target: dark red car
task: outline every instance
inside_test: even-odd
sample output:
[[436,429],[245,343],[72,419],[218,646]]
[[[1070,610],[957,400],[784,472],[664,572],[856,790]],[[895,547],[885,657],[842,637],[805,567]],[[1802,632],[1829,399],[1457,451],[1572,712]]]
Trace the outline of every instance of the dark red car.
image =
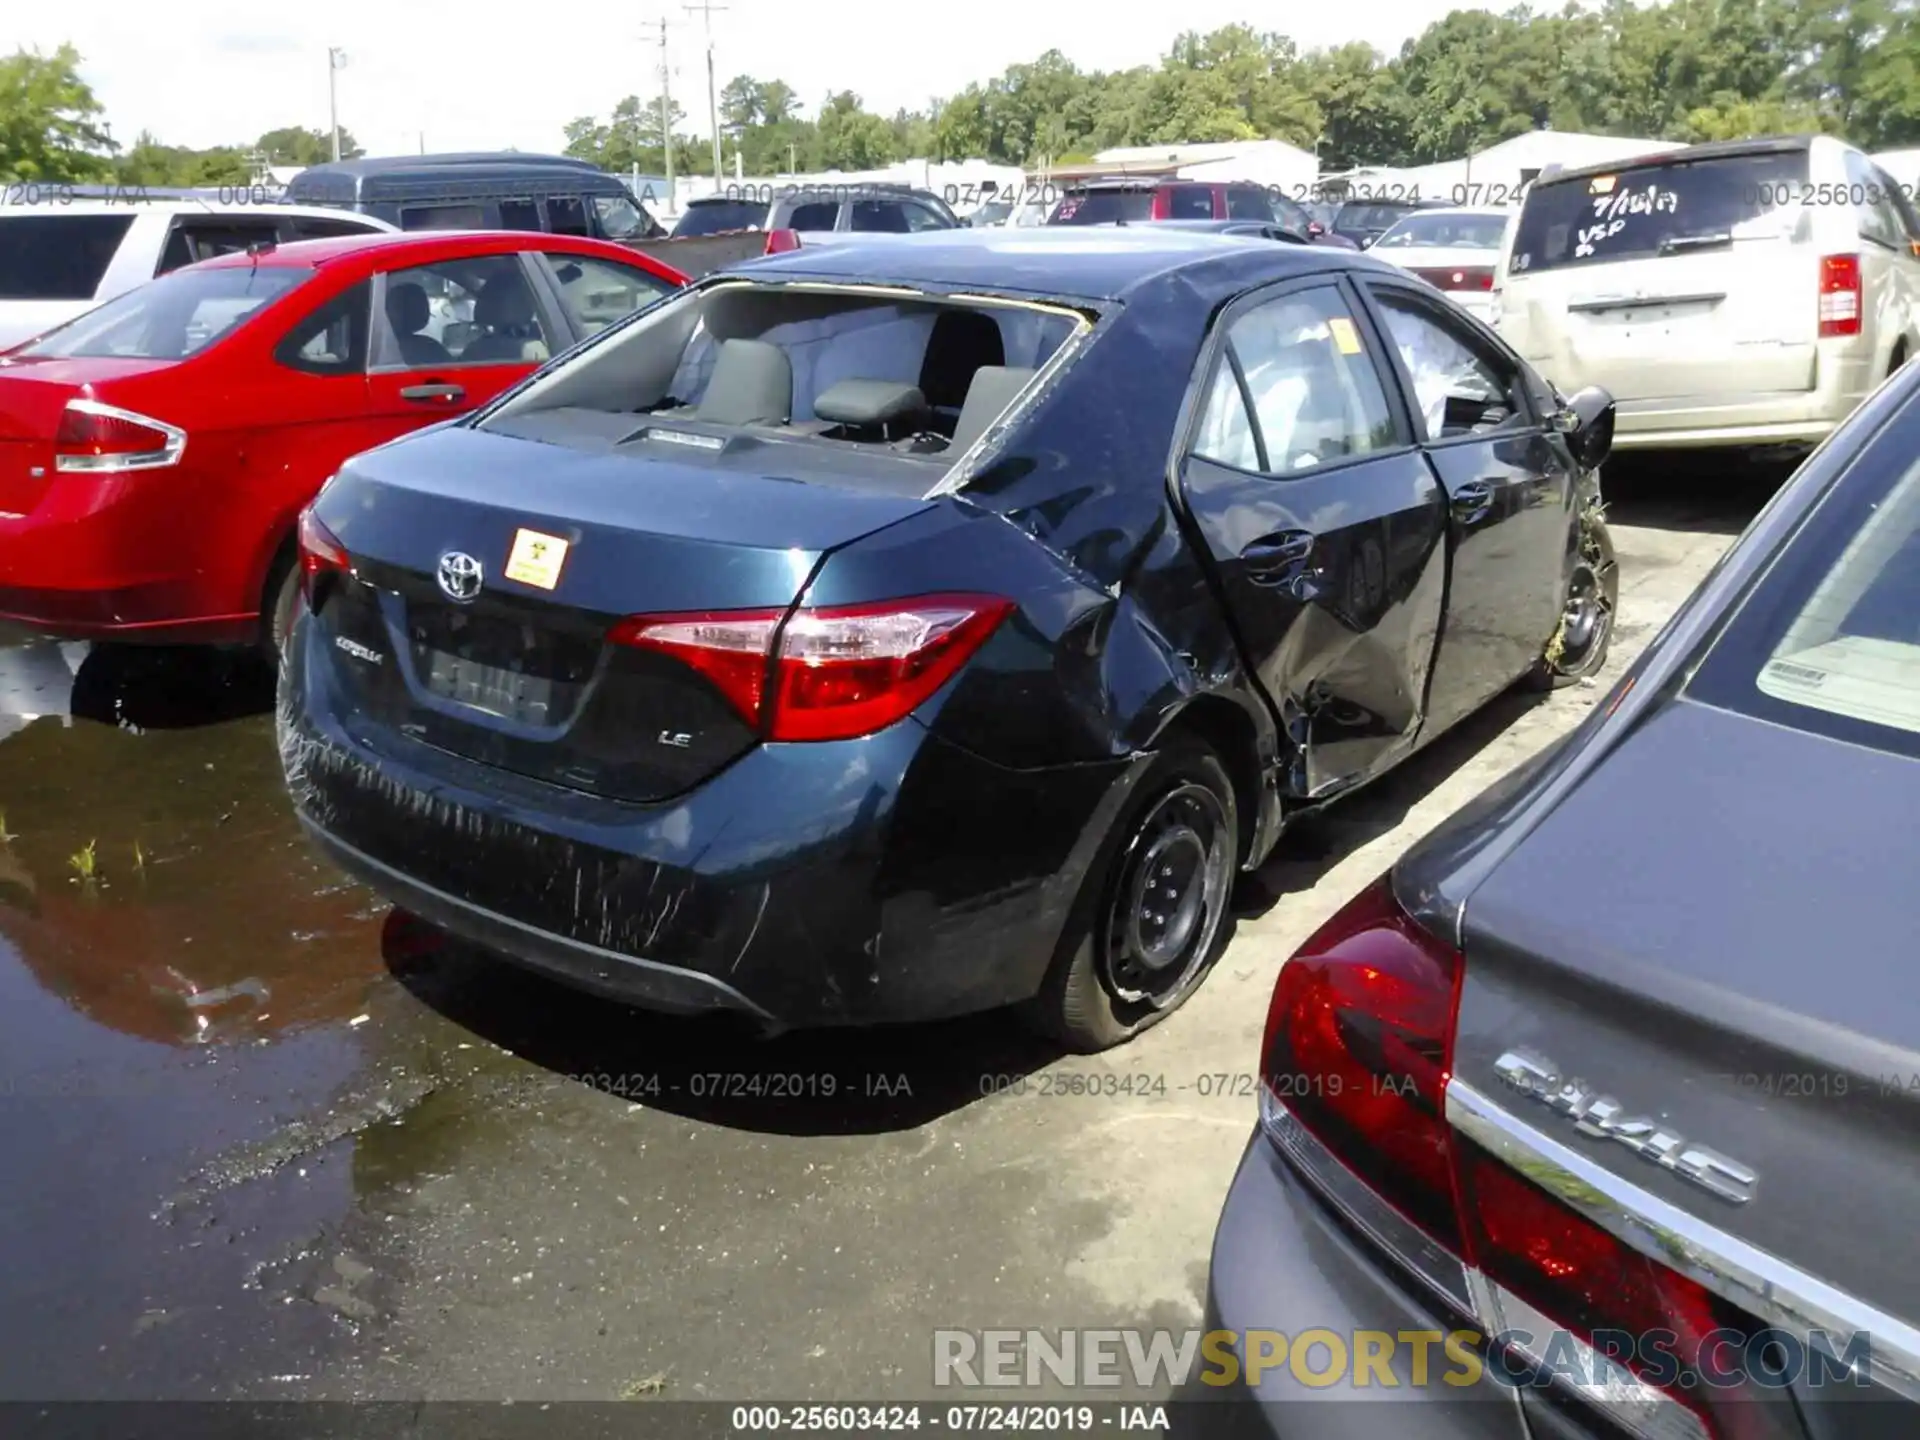
[[539,232],[419,232],[329,238],[226,255],[167,274],[0,356],[0,618],[55,636],[191,643],[263,643],[277,649],[297,594],[294,535],[298,513],[347,457],[485,403],[576,342],[686,282],[679,272],[617,243]]
[[1112,177],[1077,182],[1067,187],[1046,223],[1078,225],[1167,221],[1240,220],[1277,224],[1302,236],[1309,243],[1348,249],[1359,248],[1354,242],[1333,232],[1276,187],[1249,182],[1196,181],[1158,177]]

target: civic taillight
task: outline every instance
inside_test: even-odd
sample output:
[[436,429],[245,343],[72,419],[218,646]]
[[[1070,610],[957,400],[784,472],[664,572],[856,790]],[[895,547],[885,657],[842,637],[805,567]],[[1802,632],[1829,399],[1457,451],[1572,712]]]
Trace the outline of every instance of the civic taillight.
[[870,734],[904,717],[945,684],[985,642],[1013,607],[1011,601],[992,596],[941,594],[860,605],[808,609],[719,612],[634,617],[619,623],[608,636],[612,642],[670,654],[704,675],[749,723],[776,741],[835,740]]
[[347,574],[351,568],[351,559],[343,545],[313,514],[310,508],[301,512],[297,526],[297,550],[301,569],[303,594],[310,608],[315,604],[316,582],[327,573]]
[[1863,292],[1860,258],[1856,253],[1824,256],[1820,263],[1818,302],[1818,333],[1821,338],[1859,335],[1862,327]]
[[89,399],[77,398],[67,402],[55,435],[55,466],[60,472],[113,473],[167,467],[179,463],[187,441],[186,431],[157,419]]
[[[1270,1005],[1263,1051],[1262,1123],[1270,1138],[1325,1200],[1379,1249],[1505,1347],[1488,1357],[1517,1375],[1545,1366],[1555,1388],[1570,1389],[1634,1434],[1726,1440],[1773,1434],[1770,1406],[1728,1403],[1756,1398],[1752,1383],[1730,1378],[1742,1355],[1709,1355],[1744,1318],[1691,1279],[1643,1254],[1462,1134],[1446,1119],[1454,1034],[1466,967],[1464,957],[1406,915],[1383,877],[1312,935],[1282,968]],[[1729,1378],[1710,1391],[1701,1375]]]

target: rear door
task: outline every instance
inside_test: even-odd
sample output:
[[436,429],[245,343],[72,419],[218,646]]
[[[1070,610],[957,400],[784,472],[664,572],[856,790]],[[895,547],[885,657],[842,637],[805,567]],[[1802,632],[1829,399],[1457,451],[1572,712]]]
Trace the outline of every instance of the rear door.
[[1598,384],[1625,402],[1736,394],[1760,395],[1810,391],[1815,385],[1820,250],[1814,242],[1815,212],[1825,199],[1809,183],[1807,150],[1771,149],[1690,160],[1683,151],[1669,159],[1581,179],[1537,185],[1530,191],[1514,236],[1501,305],[1500,333],[1566,391]]
[[1369,278],[1364,285],[1392,342],[1402,383],[1413,398],[1417,431],[1446,493],[1449,559],[1446,610],[1427,709],[1429,734],[1446,727],[1506,688],[1535,662],[1557,624],[1574,533],[1575,469],[1565,447],[1537,411],[1522,369],[1500,345],[1447,303],[1411,286]]
[[1288,791],[1301,798],[1328,796],[1379,771],[1410,748],[1418,731],[1442,608],[1445,562],[1446,497],[1414,440],[1382,340],[1342,284],[1329,277],[1255,292],[1225,312],[1201,365],[1199,407],[1180,472],[1186,509],[1215,570],[1221,598],[1250,668],[1280,717],[1296,753]]
[[368,383],[372,422],[382,441],[484,405],[573,342],[571,325],[555,308],[544,285],[536,285],[527,257],[516,253],[456,257],[383,273],[376,280],[372,359]]

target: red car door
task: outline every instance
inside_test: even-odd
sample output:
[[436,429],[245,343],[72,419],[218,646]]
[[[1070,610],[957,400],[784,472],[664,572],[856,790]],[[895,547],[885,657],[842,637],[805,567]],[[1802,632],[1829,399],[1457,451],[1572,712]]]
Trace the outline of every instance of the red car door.
[[538,365],[574,342],[567,319],[555,311],[531,278],[523,253],[496,253],[454,257],[392,270],[376,277],[372,355],[368,376],[368,446],[390,440],[422,426],[481,406],[532,372]]

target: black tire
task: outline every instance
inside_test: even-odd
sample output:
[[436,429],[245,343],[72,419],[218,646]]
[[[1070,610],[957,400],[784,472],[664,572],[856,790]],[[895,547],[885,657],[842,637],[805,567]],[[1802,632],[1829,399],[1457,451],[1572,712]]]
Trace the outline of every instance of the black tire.
[[290,553],[277,559],[265,588],[266,604],[262,615],[261,636],[259,644],[262,655],[268,662],[277,666],[301,604],[299,569]]
[[1527,687],[1541,692],[1566,687],[1598,674],[1607,660],[1617,611],[1619,582],[1617,561],[1610,533],[1603,519],[1593,514],[1582,521],[1580,553],[1564,599],[1562,618],[1540,659],[1527,677]]
[[1022,1009],[1028,1023],[1072,1053],[1093,1053],[1118,1045],[1172,1013],[1198,989],[1228,938],[1231,896],[1239,864],[1239,820],[1232,781],[1217,755],[1201,740],[1183,735],[1170,740],[1158,753],[1097,856],[1073,908],[1052,965],[1038,995]]

